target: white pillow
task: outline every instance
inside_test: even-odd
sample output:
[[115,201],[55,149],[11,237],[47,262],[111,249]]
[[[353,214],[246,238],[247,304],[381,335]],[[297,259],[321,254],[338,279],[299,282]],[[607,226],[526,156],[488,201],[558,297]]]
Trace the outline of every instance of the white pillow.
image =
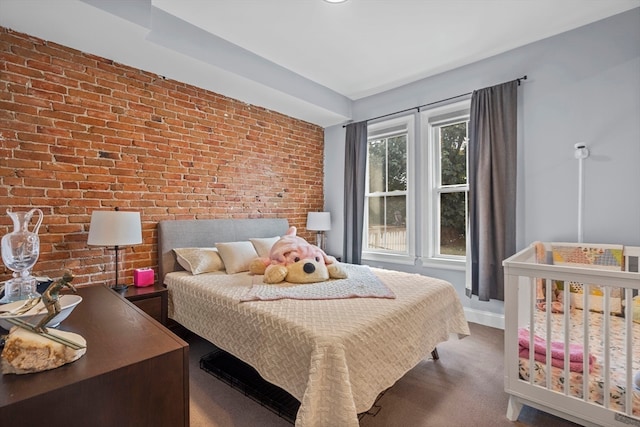
[[263,238],[255,238],[249,239],[252,244],[260,257],[264,258],[268,258],[272,247],[281,237],[275,236],[277,237]]
[[176,255],[177,262],[186,270],[195,275],[203,273],[218,271],[223,270],[225,267],[221,258],[216,248],[175,248],[174,251]]
[[228,274],[232,274],[240,272],[248,271],[252,260],[253,260],[259,257],[253,245],[250,241],[240,241],[238,242],[233,242],[217,243],[216,246],[225,266],[226,271]]

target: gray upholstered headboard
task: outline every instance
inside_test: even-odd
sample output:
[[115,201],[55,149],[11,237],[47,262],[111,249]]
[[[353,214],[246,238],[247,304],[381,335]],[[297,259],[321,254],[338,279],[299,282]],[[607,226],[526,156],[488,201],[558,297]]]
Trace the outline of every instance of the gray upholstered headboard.
[[215,247],[216,242],[229,242],[246,240],[253,238],[281,236],[285,234],[289,226],[287,219],[211,219],[209,220],[166,220],[158,222],[158,263],[159,267],[158,276],[160,283],[164,283],[164,277],[168,272],[183,270],[176,260],[172,248],[189,247]]

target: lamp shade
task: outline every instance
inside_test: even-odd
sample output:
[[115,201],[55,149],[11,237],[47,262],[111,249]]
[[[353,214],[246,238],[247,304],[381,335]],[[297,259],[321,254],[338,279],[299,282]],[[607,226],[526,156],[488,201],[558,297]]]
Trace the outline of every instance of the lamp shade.
[[138,244],[142,243],[141,221],[139,212],[114,211],[93,211],[91,219],[88,239],[87,244],[93,246],[125,246]]
[[318,231],[326,231],[331,229],[331,223],[330,212],[309,212],[307,219],[307,224],[306,226],[307,230]]

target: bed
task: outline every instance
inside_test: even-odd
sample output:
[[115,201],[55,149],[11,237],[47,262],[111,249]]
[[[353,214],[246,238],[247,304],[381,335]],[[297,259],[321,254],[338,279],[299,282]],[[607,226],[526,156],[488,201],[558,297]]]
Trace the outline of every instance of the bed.
[[374,274],[377,280],[392,292],[394,296],[302,300],[287,298],[272,300],[243,301],[243,297],[260,282],[260,278],[245,271],[228,274],[228,269],[235,270],[225,257],[225,271],[216,271],[195,275],[185,271],[176,258],[174,248],[222,248],[225,242],[265,241],[285,234],[289,223],[283,219],[222,219],[218,220],[189,220],[161,221],[158,226],[159,275],[169,292],[169,316],[183,326],[254,367],[263,378],[287,391],[301,402],[295,424],[300,427],[359,426],[358,414],[367,411],[380,393],[391,386],[451,335],[463,336],[470,334],[456,290],[448,282],[419,275],[348,265],[350,276]]
[[523,403],[583,425],[592,426],[640,426],[640,274],[638,268],[640,248],[597,244],[536,242],[504,261],[505,287],[505,391],[510,395],[506,418],[517,421]]

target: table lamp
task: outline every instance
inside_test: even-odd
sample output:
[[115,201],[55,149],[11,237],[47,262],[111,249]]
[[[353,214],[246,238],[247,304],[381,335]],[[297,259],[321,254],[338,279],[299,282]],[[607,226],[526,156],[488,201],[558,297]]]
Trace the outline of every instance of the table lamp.
[[308,229],[306,230],[317,231],[317,241],[316,245],[325,251],[326,240],[325,235],[325,231],[331,230],[331,223],[330,212],[308,212],[307,223],[306,228]]
[[130,212],[120,211],[116,208],[114,211],[92,211],[89,233],[87,244],[91,246],[104,246],[109,248],[115,250],[115,285],[111,288],[117,291],[121,291],[129,287],[119,283],[118,274],[118,268],[119,250],[123,247],[142,243],[141,221],[139,212]]

